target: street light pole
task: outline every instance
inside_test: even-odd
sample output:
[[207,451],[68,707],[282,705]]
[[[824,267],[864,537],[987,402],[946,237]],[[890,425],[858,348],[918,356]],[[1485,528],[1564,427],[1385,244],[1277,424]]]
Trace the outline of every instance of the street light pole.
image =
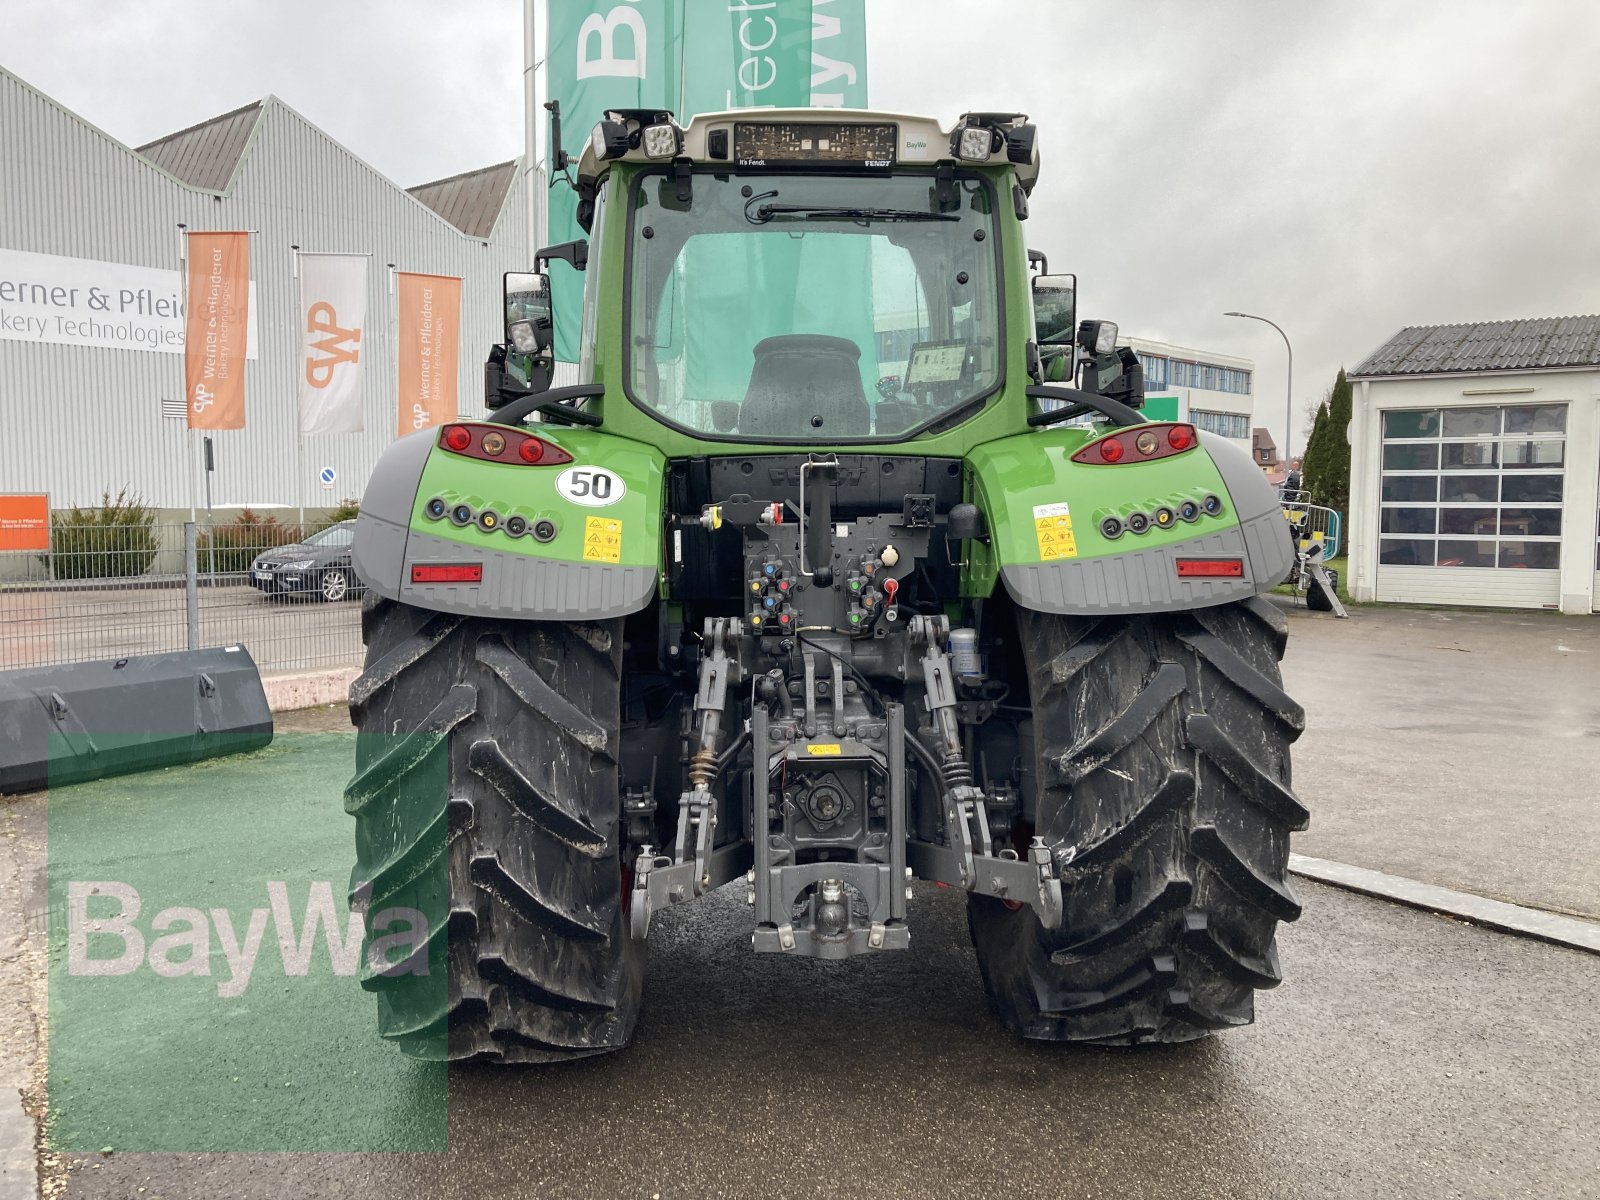
[[1288,362],[1286,385],[1286,413],[1285,444],[1283,456],[1285,473],[1289,470],[1289,462],[1291,458],[1293,413],[1292,406],[1292,346],[1288,337],[1276,323],[1264,317],[1237,311],[1228,311],[1224,315],[1231,317],[1251,319],[1263,322],[1273,327],[1283,338],[1287,350]]

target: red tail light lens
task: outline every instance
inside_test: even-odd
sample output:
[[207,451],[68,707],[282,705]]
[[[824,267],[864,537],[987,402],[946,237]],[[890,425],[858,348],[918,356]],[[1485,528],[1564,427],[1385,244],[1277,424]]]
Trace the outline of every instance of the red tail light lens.
[[532,465],[550,466],[571,463],[573,460],[571,455],[556,445],[537,437],[528,435],[519,448],[519,454],[523,461]]
[[1176,572],[1179,578],[1242,578],[1244,573],[1242,559],[1181,559],[1176,559]]
[[[1197,444],[1197,435],[1194,427],[1188,424],[1147,425],[1136,430],[1119,430],[1086,445],[1072,456],[1075,462],[1091,465],[1144,462],[1171,456],[1194,448]],[[1166,432],[1165,439],[1158,435],[1163,428]]]
[[451,424],[442,429],[438,443],[449,451],[484,461],[546,466],[567,464],[573,461],[572,456],[557,445],[533,434],[495,425]]
[[483,568],[481,564],[417,564],[411,568],[411,583],[478,583],[482,581]]

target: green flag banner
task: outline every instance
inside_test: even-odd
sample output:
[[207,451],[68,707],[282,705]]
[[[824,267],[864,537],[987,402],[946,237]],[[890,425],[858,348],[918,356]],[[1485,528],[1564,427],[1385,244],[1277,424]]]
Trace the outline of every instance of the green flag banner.
[[[608,108],[657,108],[673,111],[684,124],[694,113],[760,107],[865,107],[868,102],[864,0],[553,0],[548,6],[548,98],[560,100],[568,152],[576,156],[589,132]],[[582,279],[569,265],[559,262],[550,265],[555,306],[556,358],[576,362],[581,313]],[[584,236],[576,223],[576,195],[560,185],[549,194],[547,239],[553,244]]]

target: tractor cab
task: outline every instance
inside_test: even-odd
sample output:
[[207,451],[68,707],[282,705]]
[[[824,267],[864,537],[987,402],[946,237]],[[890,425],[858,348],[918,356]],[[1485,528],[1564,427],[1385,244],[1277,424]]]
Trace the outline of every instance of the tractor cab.
[[1138,360],[1115,347],[1115,324],[1076,326],[1076,278],[1049,275],[1044,255],[1026,250],[1020,232],[1038,170],[1034,128],[1021,114],[969,113],[950,131],[926,118],[817,110],[731,112],[698,116],[681,128],[668,112],[608,112],[577,161],[578,218],[591,238],[539,251],[538,271],[506,276],[507,341],[490,372],[490,408],[531,396],[549,386],[553,345],[548,262],[563,260],[585,272],[578,358],[582,393],[557,398],[633,429],[643,417],[697,440],[782,446],[865,444],[937,435],[1009,400],[1009,420],[1060,407],[1061,397],[1026,400],[1017,384],[1074,384],[1082,364],[1093,359],[1088,390],[1136,408],[1143,398],[1127,376]]

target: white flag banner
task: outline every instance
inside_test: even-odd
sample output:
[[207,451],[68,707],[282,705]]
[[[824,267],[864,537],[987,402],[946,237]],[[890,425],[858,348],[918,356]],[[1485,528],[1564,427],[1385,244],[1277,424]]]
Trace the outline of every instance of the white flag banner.
[[303,341],[299,428],[302,433],[346,433],[363,431],[363,334],[366,322],[368,257],[351,255],[301,254],[299,260]]

